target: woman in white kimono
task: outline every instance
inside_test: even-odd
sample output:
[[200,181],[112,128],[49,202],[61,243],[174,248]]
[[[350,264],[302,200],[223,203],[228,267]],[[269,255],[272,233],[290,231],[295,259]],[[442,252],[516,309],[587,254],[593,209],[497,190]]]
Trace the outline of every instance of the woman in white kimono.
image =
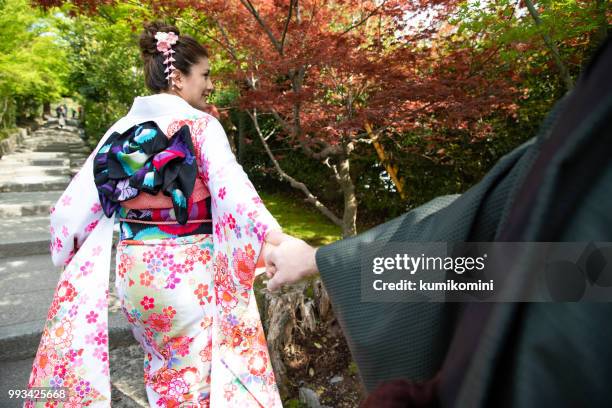
[[[146,84],[156,95],[136,97],[130,111],[109,129],[51,211],[51,253],[54,264],[64,266],[46,321],[28,387],[47,387],[68,392],[54,407],[110,407],[110,392],[107,305],[113,225],[117,216],[121,227],[116,259],[116,286],[122,309],[144,351],[144,380],[150,407],[282,407],[253,291],[256,265],[260,265],[268,244],[264,243],[267,232],[282,229],[262,202],[249,179],[235,159],[222,126],[213,116],[203,112],[207,106],[204,98],[212,91],[207,51],[191,37],[181,35],[176,27],[155,23],[147,24],[140,40],[145,67]],[[43,400],[26,402],[26,406],[45,405]]]

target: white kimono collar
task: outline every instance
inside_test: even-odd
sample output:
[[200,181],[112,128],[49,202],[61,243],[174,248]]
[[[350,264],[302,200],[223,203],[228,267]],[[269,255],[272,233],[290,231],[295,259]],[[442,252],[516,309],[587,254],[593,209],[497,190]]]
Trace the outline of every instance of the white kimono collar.
[[141,118],[154,117],[166,114],[172,114],[185,111],[186,109],[194,110],[196,109],[181,97],[177,95],[166,93],[161,93],[145,96],[136,96],[130,110],[126,116],[132,118],[143,117]]

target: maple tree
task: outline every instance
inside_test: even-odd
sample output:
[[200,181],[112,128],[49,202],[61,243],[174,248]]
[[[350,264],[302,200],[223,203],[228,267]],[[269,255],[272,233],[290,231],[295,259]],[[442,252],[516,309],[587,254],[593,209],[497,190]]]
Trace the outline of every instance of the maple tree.
[[[224,77],[241,90],[240,106],[248,112],[278,175],[305,194],[305,198],[342,229],[343,236],[355,235],[358,205],[351,165],[353,155],[365,150],[369,155],[374,152],[372,144],[384,138],[397,139],[407,132],[422,129],[431,129],[430,141],[434,147],[437,139],[444,137],[437,129],[454,128],[471,130],[475,136],[486,134],[487,129],[480,120],[492,111],[512,110],[515,106],[512,98],[516,90],[510,83],[512,75],[487,76],[482,73],[495,58],[495,50],[478,50],[446,47],[444,41],[445,22],[458,4],[457,0],[404,2],[396,0],[363,1],[359,0],[320,1],[316,0],[265,1],[235,0],[185,1],[163,0],[148,3],[154,14],[176,22],[198,26],[205,21],[207,29],[202,31],[234,64],[235,70]],[[340,215],[327,207],[307,185],[308,180],[298,180],[285,172],[270,146],[269,135],[259,126],[261,117],[271,115],[276,122],[275,136],[327,167],[343,195],[344,207]],[[104,3],[80,0],[73,5],[82,12],[95,13]],[[62,1],[40,1],[45,6],[61,5]]]
[[[440,27],[457,5],[457,1],[415,2],[387,1],[259,1],[229,1],[190,2],[189,6],[213,20],[217,28],[219,43],[235,61],[237,69],[233,74],[234,81],[244,84],[240,105],[249,112],[265,148],[278,173],[330,219],[341,227],[344,237],[356,234],[357,204],[354,179],[351,173],[351,157],[364,146],[372,152],[371,144],[381,138],[395,138],[416,129],[470,128],[475,135],[483,135],[487,130],[479,125],[479,119],[494,110],[512,110],[515,106],[512,100],[515,88],[510,86],[511,76],[486,77],[482,72],[494,57],[491,52],[445,48],[441,40]],[[284,171],[267,143],[267,136],[257,123],[260,115],[272,115],[281,129],[276,134],[311,158],[328,167],[343,194],[344,204],[342,214],[336,214],[324,205],[307,186],[307,182],[295,179]],[[434,131],[432,141],[441,136]],[[157,5],[167,7],[166,2]]]

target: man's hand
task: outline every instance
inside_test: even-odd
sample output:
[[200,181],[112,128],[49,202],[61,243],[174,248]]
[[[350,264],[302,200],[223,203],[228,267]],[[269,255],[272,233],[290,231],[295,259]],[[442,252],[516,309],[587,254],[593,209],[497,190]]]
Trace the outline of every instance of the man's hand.
[[267,233],[266,242],[275,245],[265,254],[266,274],[269,279],[267,287],[270,291],[274,291],[284,284],[293,284],[306,277],[318,273],[315,256],[317,248],[312,247],[302,240],[296,238],[276,230]]

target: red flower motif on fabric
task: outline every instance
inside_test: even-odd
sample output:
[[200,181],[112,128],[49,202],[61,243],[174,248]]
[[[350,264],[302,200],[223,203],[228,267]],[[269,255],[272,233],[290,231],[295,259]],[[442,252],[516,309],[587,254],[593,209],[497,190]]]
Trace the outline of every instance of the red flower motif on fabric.
[[85,228],[85,231],[89,233],[90,232],[94,230],[94,229],[97,225],[98,224],[98,220],[96,220],[92,222]]
[[82,276],[86,276],[92,272],[94,264],[92,262],[88,261],[86,261],[80,268],[80,269]]
[[168,125],[166,136],[170,139],[182,126],[187,125],[190,127],[190,133],[193,126],[193,121],[188,119],[181,119],[179,120],[175,120]]
[[62,241],[61,241],[59,237],[56,237],[55,242],[53,246],[56,251],[59,252],[63,247]]
[[151,283],[153,279],[153,277],[149,272],[145,271],[146,272],[141,273],[139,277],[140,277],[140,284],[143,286],[149,286]]
[[169,332],[171,329],[171,322],[170,317],[165,314],[152,313],[146,323],[150,325],[153,330],[157,332]]
[[73,285],[69,281],[63,280],[60,284],[58,288],[57,295],[59,302],[71,302],[76,297],[77,293]]
[[234,348],[238,348],[244,340],[244,338],[239,330],[234,330],[232,338],[232,347]]
[[94,323],[96,322],[99,315],[92,310],[85,317],[87,321],[87,323]]
[[130,269],[131,269],[132,264],[132,260],[126,253],[120,255],[120,262],[118,266],[118,273],[121,278],[125,278],[125,273]]
[[161,311],[170,318],[172,318],[176,315],[176,311],[172,306],[168,306]]
[[233,269],[240,283],[248,289],[250,289],[252,285],[254,274],[255,265],[254,258],[254,252],[250,245],[246,247],[246,251],[239,248],[236,249],[233,254]]
[[197,257],[198,253],[199,253],[200,249],[197,245],[191,245],[190,247],[185,250],[185,252],[188,258],[190,258]]
[[47,319],[50,320],[56,315],[59,310],[60,303],[58,298],[53,299],[53,300],[48,312]]
[[234,217],[233,217],[231,213],[227,213],[229,214],[226,214],[226,219],[225,221],[228,227],[232,230],[234,230],[236,227],[236,221]]
[[199,354],[201,357],[201,361],[203,362],[207,362],[212,360],[212,339],[209,339],[209,340],[206,346],[201,350]]
[[232,295],[232,293],[227,290],[222,290],[224,289],[220,288],[217,291],[217,300],[220,305],[225,309],[232,309],[237,305],[238,301],[236,297]]
[[214,272],[214,280],[216,293],[217,293],[224,288],[233,292],[235,291],[235,285],[230,276],[227,265],[227,258],[223,254],[219,254],[215,261],[213,266]]
[[178,371],[173,369],[162,367],[149,378],[149,384],[154,391],[166,398],[166,402],[165,406],[171,406],[169,403],[168,398],[172,398],[176,391],[176,383],[173,384],[173,380],[180,375]]
[[207,263],[211,260],[211,255],[209,250],[207,249],[205,250],[201,250],[199,251],[199,255],[197,260],[202,263],[206,264]]
[[99,333],[98,331],[94,339],[97,344],[100,345],[106,344],[108,340],[108,338],[106,334],[104,332],[100,331]]
[[95,214],[96,213],[101,211],[102,209],[102,207],[100,203],[94,203],[90,209],[91,212]]
[[194,294],[198,297],[200,306],[201,305],[205,305],[204,299],[205,299],[210,303],[213,297],[209,295],[209,285],[200,283],[197,288],[194,292]]
[[154,255],[152,251],[147,251],[143,253],[143,258],[142,258],[144,263],[148,263],[152,260]]
[[169,348],[177,354],[183,357],[189,354],[189,349],[191,344],[193,343],[194,339],[193,337],[185,336],[179,336],[172,338],[165,338],[164,340]]
[[149,298],[148,296],[144,296],[140,303],[143,307],[146,311],[155,307],[154,302],[154,298]]
[[264,374],[266,370],[267,364],[267,358],[266,354],[262,351],[258,351],[258,352],[254,354],[249,358],[248,363],[248,369],[251,374],[256,376],[260,376]]
[[100,360],[103,361],[103,362],[108,360],[108,353],[102,348],[96,348],[94,351],[93,355]]

